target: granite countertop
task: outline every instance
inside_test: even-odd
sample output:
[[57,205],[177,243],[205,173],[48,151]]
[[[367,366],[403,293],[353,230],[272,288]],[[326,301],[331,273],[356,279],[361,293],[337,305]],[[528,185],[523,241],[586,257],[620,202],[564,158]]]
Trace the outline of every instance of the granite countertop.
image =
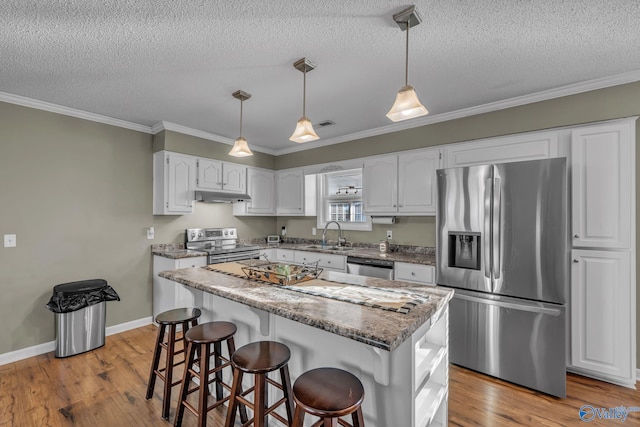
[[151,246],[152,255],[156,255],[171,259],[178,259],[196,257],[200,257],[207,256],[206,252],[199,251],[187,249],[184,248],[184,244],[155,244]]
[[[269,249],[274,248],[305,251],[317,253],[325,253],[349,256],[354,256],[377,259],[382,259],[391,261],[436,266],[435,251],[421,252],[399,251],[393,251],[383,254],[376,248],[364,247],[356,246],[349,250],[314,249],[310,243],[283,243],[276,245],[258,244],[263,249]],[[155,244],[151,246],[152,254],[172,259],[176,259],[207,256],[207,252],[185,249],[183,244],[174,244]]]
[[372,259],[382,259],[391,261],[436,266],[436,261],[435,250],[432,250],[427,253],[419,252],[415,252],[393,251],[382,254],[378,248],[362,247],[356,246],[349,250],[340,250],[320,249],[308,248],[313,244],[303,244],[281,243],[277,245],[261,245],[262,248],[273,248],[306,251],[318,253],[326,253],[350,256],[355,256]]
[[270,284],[251,280],[208,270],[204,267],[162,271],[160,276],[179,283],[289,319],[389,351],[394,350],[449,302],[453,295],[452,290],[402,282],[385,280],[328,271],[322,272],[321,279],[344,283],[400,290],[427,297],[427,301],[415,306],[406,314],[388,311],[324,297],[309,295]]

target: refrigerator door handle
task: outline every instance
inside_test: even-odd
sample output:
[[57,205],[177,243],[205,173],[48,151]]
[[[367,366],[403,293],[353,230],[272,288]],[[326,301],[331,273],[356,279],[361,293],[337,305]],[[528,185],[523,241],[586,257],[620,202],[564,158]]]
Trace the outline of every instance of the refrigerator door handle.
[[460,299],[498,307],[543,314],[547,315],[558,316],[562,315],[562,310],[560,309],[545,307],[540,306],[545,303],[511,302],[500,300],[488,299],[461,293],[460,291],[456,290],[454,297]]
[[495,280],[499,280],[501,277],[501,232],[501,180],[497,176],[494,180],[493,191],[492,222],[492,226],[491,245],[493,253],[492,254],[492,270]]
[[485,181],[484,204],[484,224],[482,249],[484,277],[491,280],[491,216],[492,184],[492,178],[487,178]]

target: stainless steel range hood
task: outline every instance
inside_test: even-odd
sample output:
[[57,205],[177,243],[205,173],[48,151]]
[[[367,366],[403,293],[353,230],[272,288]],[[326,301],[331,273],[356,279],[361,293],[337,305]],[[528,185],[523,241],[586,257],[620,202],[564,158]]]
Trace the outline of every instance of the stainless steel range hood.
[[251,197],[247,194],[239,193],[230,193],[211,191],[195,191],[195,200],[197,201],[209,203],[230,203],[235,202],[250,201]]

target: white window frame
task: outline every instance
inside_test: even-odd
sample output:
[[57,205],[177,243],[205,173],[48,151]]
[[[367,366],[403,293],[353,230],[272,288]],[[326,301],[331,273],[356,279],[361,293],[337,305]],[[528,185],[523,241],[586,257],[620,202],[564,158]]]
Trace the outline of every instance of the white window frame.
[[[358,172],[362,173],[362,168],[323,173],[318,174],[317,187],[317,199],[318,203],[317,220],[317,227],[322,229],[326,226],[327,222],[331,221],[328,205],[332,202],[345,201],[363,201],[362,196],[362,191],[360,190],[357,196],[353,194],[341,196],[332,195],[328,195],[325,181],[328,176],[335,175],[341,175],[352,172],[354,173]],[[357,223],[351,222],[344,222],[338,221],[342,230],[365,231],[372,231],[372,221],[369,215],[364,214],[366,217],[366,221]]]

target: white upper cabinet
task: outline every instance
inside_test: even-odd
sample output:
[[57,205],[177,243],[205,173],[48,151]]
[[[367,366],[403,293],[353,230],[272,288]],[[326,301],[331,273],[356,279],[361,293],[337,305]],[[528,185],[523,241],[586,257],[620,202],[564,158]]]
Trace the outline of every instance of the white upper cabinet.
[[436,188],[435,173],[440,164],[440,151],[436,149],[426,149],[407,152],[397,155],[382,156],[365,159],[363,173],[363,190],[364,212],[370,215],[383,214],[435,215]]
[[305,188],[304,181],[304,173],[303,169],[294,169],[277,172],[276,176],[277,182],[277,215],[304,215]]
[[237,193],[246,193],[247,183],[246,177],[247,169],[245,166],[223,162],[217,160],[202,158],[196,160],[197,171],[196,190],[212,190]]
[[444,147],[445,167],[450,168],[486,164],[524,161],[558,157],[558,131],[551,132],[538,132],[476,141],[451,145]]
[[633,146],[635,139],[635,119],[574,129],[571,138],[572,220],[572,243],[574,247],[611,248],[626,249],[630,248],[631,242],[632,219],[631,215],[632,209],[631,202],[634,198],[632,191],[632,164],[635,160]]
[[247,202],[238,202],[233,204],[233,214],[237,216],[274,216],[276,213],[276,186],[275,173],[270,170],[254,168],[247,168],[247,192],[252,199]]
[[571,362],[573,366],[601,379],[631,387],[635,385],[635,359],[633,351],[635,347],[634,304],[632,284],[630,277],[630,252],[586,250],[572,250],[571,296]]
[[194,157],[186,155],[164,151],[154,153],[153,170],[153,215],[179,215],[193,212],[195,175],[196,171],[196,163]]

